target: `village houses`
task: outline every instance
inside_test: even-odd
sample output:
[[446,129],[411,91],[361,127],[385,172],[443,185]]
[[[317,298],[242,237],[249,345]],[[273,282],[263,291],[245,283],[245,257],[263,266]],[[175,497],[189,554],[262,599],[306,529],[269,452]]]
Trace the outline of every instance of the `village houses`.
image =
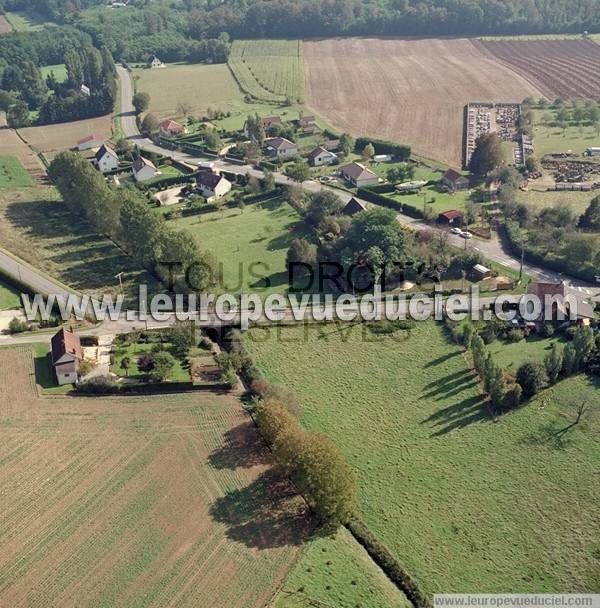
[[336,163],[338,159],[337,155],[333,152],[327,150],[320,146],[318,146],[310,152],[308,156],[308,160],[309,164],[315,167],[330,165]]
[[342,177],[352,184],[354,186],[358,188],[378,184],[379,180],[378,176],[372,171],[360,163],[354,162],[342,167],[341,172]]
[[160,173],[152,162],[140,155],[135,159],[132,167],[134,178],[137,182],[142,182],[151,179]]
[[103,173],[109,173],[119,169],[119,158],[116,152],[107,144],[103,144],[96,153],[93,160],[93,164]]
[[196,186],[201,195],[209,200],[221,197],[230,192],[232,188],[232,183],[219,173],[213,169],[209,169],[200,172],[196,179]]
[[267,154],[272,157],[276,158],[278,160],[288,160],[298,155],[298,148],[296,144],[285,138],[281,137],[277,137],[266,140],[265,145]]

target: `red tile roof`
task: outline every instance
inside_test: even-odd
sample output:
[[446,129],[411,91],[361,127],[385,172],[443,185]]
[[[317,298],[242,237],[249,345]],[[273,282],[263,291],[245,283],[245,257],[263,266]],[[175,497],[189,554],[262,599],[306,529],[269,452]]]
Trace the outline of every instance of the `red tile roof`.
[[51,338],[51,343],[52,361],[55,362],[57,361],[66,354],[74,355],[79,360],[83,359],[82,351],[79,336],[72,332],[62,328]]
[[438,215],[447,218],[445,219],[452,220],[460,218],[461,218],[465,215],[460,211],[456,210],[449,210],[441,213]]

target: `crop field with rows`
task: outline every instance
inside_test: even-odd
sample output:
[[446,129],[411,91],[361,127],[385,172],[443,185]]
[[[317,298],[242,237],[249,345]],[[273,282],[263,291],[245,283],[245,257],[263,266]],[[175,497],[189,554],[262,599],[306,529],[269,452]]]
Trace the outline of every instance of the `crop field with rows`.
[[302,60],[302,42],[291,40],[240,40],[233,43],[229,61],[229,65],[241,89],[247,94],[258,100],[270,102],[283,102],[288,98],[295,101],[302,102],[304,97],[304,80]]

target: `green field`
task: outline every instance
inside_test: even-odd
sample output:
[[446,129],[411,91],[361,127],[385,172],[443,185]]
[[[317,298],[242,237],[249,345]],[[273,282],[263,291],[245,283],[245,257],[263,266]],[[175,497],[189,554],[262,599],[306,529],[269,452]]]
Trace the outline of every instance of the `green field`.
[[[600,138],[595,127],[591,125],[579,125],[571,124],[564,130],[557,126],[556,110],[552,108],[546,109],[535,109],[534,140],[535,155],[540,158],[547,154],[565,152],[571,152],[582,155],[586,148],[600,145]],[[553,119],[548,123],[543,119],[547,114]]]
[[16,309],[21,307],[20,291],[10,284],[0,279],[0,310],[5,310]]
[[134,76],[137,81],[137,90],[149,93],[151,97],[150,110],[161,117],[178,115],[178,103],[188,103],[192,109],[192,113],[201,114],[210,108],[218,108],[224,111],[231,111],[243,104],[243,96],[229,70],[226,64],[209,65],[199,64],[169,64],[165,69],[156,69],[138,68],[134,70]]
[[[294,229],[300,219],[290,206],[280,200],[273,202],[266,202],[259,205],[247,205],[243,211],[231,209],[172,220],[170,225],[187,231],[196,236],[201,248],[211,252],[216,257],[223,278],[215,291],[247,292],[258,292],[262,293],[279,292],[287,286],[287,272],[285,266],[285,258],[291,242],[295,236]],[[267,289],[263,277],[268,277],[271,284]],[[254,277],[250,274],[252,270],[249,265],[254,263]]]
[[570,207],[577,214],[582,214],[587,208],[591,200],[595,196],[595,192],[567,192],[545,191],[530,190],[526,191],[519,190],[517,193],[517,201],[537,210],[547,207],[552,207],[557,205]]
[[494,422],[490,421],[477,385],[458,348],[449,341],[440,326],[423,322],[410,331],[377,338],[363,325],[252,329],[246,336],[246,345],[266,377],[285,386],[300,396],[304,426],[327,433],[340,447],[358,474],[363,519],[430,595],[435,592],[492,592],[591,591],[598,588],[599,539],[597,522],[598,494],[593,480],[600,465],[599,419],[568,431],[572,444],[561,450],[544,440],[546,428],[566,423],[563,413],[570,399],[587,399],[600,408],[599,388],[583,377],[572,378],[549,392],[544,392],[532,403]]
[[42,30],[45,25],[50,25],[50,23],[44,20],[43,17],[35,15],[32,11],[25,12],[21,11],[10,11],[5,13],[5,17],[12,26],[15,31],[20,32],[29,32]]
[[[470,201],[472,191],[468,190],[454,192],[443,192],[438,190],[436,186],[428,186],[420,190],[419,194],[392,194],[390,197],[402,203],[410,205],[422,211],[425,206],[432,209],[436,214],[453,209],[464,211],[466,203]],[[435,202],[431,202],[434,198]]]
[[282,102],[289,98],[300,103],[304,100],[304,76],[302,62],[302,42],[298,40],[237,40],[233,43],[229,60],[229,65],[234,76],[243,91],[257,100],[269,102]]
[[189,105],[192,115],[202,116],[210,109],[222,111],[227,114],[224,118],[211,121],[224,130],[241,130],[248,114],[257,113],[262,116],[277,114],[285,120],[297,119],[303,109],[299,106],[278,106],[262,102],[253,102],[249,103],[244,100],[245,96],[237,84],[228,66],[223,64],[212,65],[198,64],[170,64],[164,69],[150,69],[136,68],[133,73],[137,81],[137,90],[149,93],[151,97],[150,110],[162,118],[167,117],[184,118],[177,106],[182,102]]
[[59,83],[66,81],[67,77],[67,72],[65,64],[56,64],[54,65],[42,66],[40,69],[42,76],[44,79],[52,73],[54,73],[54,76]]
[[555,343],[563,344],[564,340],[559,336],[545,339],[535,334],[531,334],[528,338],[512,343],[496,340],[487,347],[488,351],[492,354],[494,361],[507,371],[514,374],[522,363],[531,360],[537,361],[543,363],[544,358],[550,351]]
[[10,189],[0,190],[0,242],[3,247],[43,272],[76,289],[88,293],[116,295],[119,291],[119,283],[115,275],[122,270],[125,297],[136,298],[138,284],[142,282],[147,284],[150,293],[156,293],[158,285],[155,279],[136,264],[109,240],[91,232],[85,223],[72,215],[59,199],[57,191],[53,187],[40,186],[33,188]]
[[32,182],[31,178],[19,160],[13,156],[0,156],[0,188],[18,188],[31,186],[33,182]]
[[326,537],[312,540],[302,557],[271,604],[271,608],[297,608],[301,606],[322,606],[376,608],[410,608],[411,604],[407,599],[374,563],[366,552],[353,538],[347,530],[341,528],[334,538]]

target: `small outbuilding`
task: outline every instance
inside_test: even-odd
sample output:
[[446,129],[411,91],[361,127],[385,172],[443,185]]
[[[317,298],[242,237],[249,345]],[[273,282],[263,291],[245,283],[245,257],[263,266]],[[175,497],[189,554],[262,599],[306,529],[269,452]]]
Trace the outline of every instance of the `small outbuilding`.
[[474,274],[478,280],[482,280],[487,279],[492,277],[492,270],[486,267],[481,264],[474,265],[472,270]]
[[343,215],[352,216],[366,209],[366,204],[354,197],[352,197],[345,206],[342,211]]
[[442,226],[459,226],[463,224],[464,219],[464,215],[461,211],[455,210],[449,210],[444,212],[443,212],[438,215],[437,223]]
[[77,147],[78,151],[83,151],[98,148],[104,144],[104,138],[100,136],[92,134],[82,139],[77,142]]

